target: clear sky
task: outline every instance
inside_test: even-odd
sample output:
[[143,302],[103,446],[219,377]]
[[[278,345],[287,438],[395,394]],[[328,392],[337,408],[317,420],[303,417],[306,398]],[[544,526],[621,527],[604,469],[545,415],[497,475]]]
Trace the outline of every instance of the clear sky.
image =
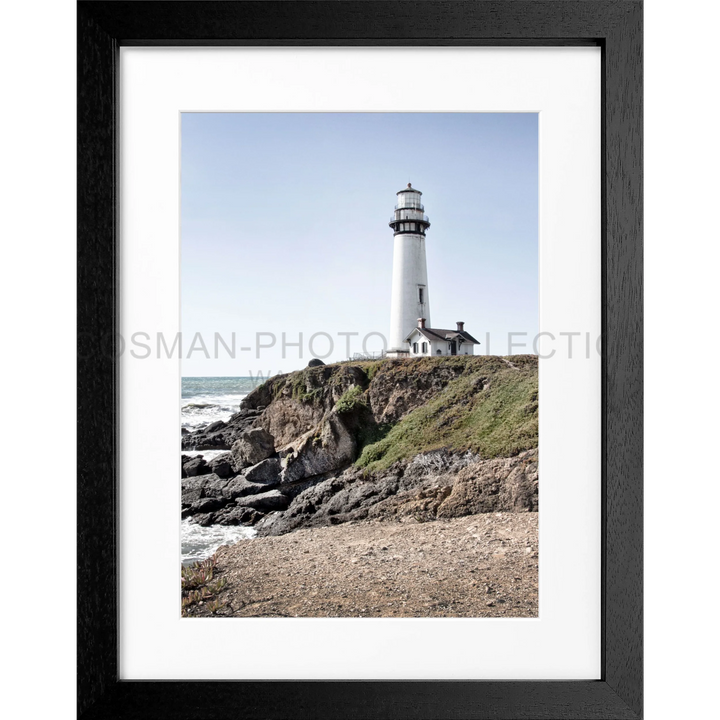
[[[310,358],[309,340],[314,333],[328,333],[335,345],[326,362],[346,358],[346,337],[337,333],[359,333],[350,337],[350,353],[362,351],[362,340],[370,333],[389,333],[393,235],[388,223],[399,191],[410,182],[420,191],[431,222],[426,241],[432,326],[453,328],[458,319],[481,343],[474,352],[487,353],[486,333],[490,334],[490,354],[508,354],[508,332],[528,332],[530,339],[538,332],[538,127],[536,114],[186,113],[182,115],[181,277],[184,376],[242,376],[291,371],[305,366]],[[215,360],[214,335],[218,332],[229,346],[235,333],[236,359],[232,359],[221,345]],[[318,334],[312,346],[316,354],[325,355],[331,346],[327,337]],[[186,359],[194,334],[200,333],[211,359],[198,348]],[[381,350],[382,340],[373,335],[367,339],[366,350]],[[302,359],[296,346],[281,347],[283,332],[287,344],[303,338]]]

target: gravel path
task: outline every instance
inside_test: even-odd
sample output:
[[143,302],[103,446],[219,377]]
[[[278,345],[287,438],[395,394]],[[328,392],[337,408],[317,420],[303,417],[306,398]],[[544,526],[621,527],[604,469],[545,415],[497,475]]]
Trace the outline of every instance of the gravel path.
[[429,522],[360,522],[302,530],[280,536],[260,538],[221,548],[217,554],[217,574],[229,583],[219,598],[227,604],[216,615],[235,616],[288,617],[536,617],[538,609],[538,513],[493,513]]

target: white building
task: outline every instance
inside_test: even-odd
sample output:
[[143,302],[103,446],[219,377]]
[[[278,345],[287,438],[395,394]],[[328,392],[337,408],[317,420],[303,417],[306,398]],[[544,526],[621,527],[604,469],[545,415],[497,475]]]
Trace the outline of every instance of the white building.
[[391,357],[405,357],[423,355],[471,355],[477,341],[463,329],[463,323],[457,323],[457,331],[431,328],[429,294],[425,246],[426,231],[430,226],[429,217],[425,215],[421,192],[408,183],[407,187],[397,193],[398,201],[389,224],[394,233],[390,336],[387,355]]
[[474,355],[474,344],[480,343],[464,330],[464,322],[456,322],[456,330],[451,330],[426,327],[426,323],[424,317],[417,320],[417,326],[408,334],[406,341],[409,348],[409,356],[465,355]]

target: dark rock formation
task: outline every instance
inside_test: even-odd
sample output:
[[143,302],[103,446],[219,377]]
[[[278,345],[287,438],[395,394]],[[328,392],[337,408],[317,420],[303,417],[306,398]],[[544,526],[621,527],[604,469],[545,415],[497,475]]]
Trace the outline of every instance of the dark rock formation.
[[214,523],[222,525],[253,525],[264,517],[263,513],[249,507],[238,506],[234,506],[230,508],[227,508],[222,512],[215,514],[213,518]]
[[325,364],[321,359],[317,358],[314,358],[309,361],[308,366],[309,367],[317,367],[324,366]]
[[229,450],[239,435],[254,426],[261,411],[249,408],[242,409],[230,418],[227,423],[222,421],[217,421],[202,429],[182,435],[182,450]]
[[249,481],[246,477],[241,475],[230,480],[222,489],[222,495],[229,500],[235,500],[236,498],[248,495],[261,493],[267,491],[269,486],[266,484]]
[[277,458],[268,458],[246,469],[243,475],[246,479],[255,483],[260,483],[268,485],[279,484],[281,477],[281,461]]
[[480,513],[504,511],[509,512],[536,512],[538,508],[538,474],[537,451],[529,451],[515,458],[491,460],[475,463],[459,472],[448,497],[436,508],[436,517],[451,518]]
[[275,510],[283,510],[287,508],[289,503],[288,498],[278,490],[272,490],[262,493],[240,497],[235,500],[236,504],[246,507],[264,511]]
[[208,463],[211,472],[222,478],[228,478],[235,474],[232,459],[232,454],[229,452],[218,456]]
[[181,456],[182,470],[182,477],[192,477],[212,473],[210,468],[202,456],[188,457],[190,456]]
[[420,522],[490,512],[529,512],[538,510],[538,494],[537,450],[531,450],[512,458],[482,460],[471,454],[457,454],[440,451],[417,457],[410,463],[397,463],[387,470],[367,476],[360,470],[352,468],[307,488],[292,501],[285,512],[269,515],[257,526],[260,535],[278,535],[303,527],[314,527],[364,519],[391,519],[411,517]]
[[275,440],[273,436],[262,427],[256,427],[248,430],[242,433],[232,446],[232,460],[234,469],[239,472],[243,469],[257,464],[275,454]]
[[283,459],[283,482],[291,482],[316,476],[345,467],[356,458],[357,443],[352,432],[352,425],[348,423],[335,412],[330,412],[315,433],[305,435],[294,451]]

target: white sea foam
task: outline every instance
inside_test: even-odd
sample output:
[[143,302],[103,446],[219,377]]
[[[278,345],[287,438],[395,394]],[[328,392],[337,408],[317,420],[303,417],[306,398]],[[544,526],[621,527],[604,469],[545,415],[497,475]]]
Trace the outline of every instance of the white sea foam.
[[198,429],[218,420],[226,421],[240,409],[240,403],[246,394],[229,394],[225,395],[195,395],[189,398],[183,398],[181,409],[181,421],[182,427],[192,431]]
[[182,563],[186,565],[196,561],[201,561],[212,555],[218,548],[224,545],[230,545],[255,537],[256,532],[252,527],[212,525],[206,528],[194,523],[187,519],[181,521],[181,547]]
[[200,451],[192,450],[182,450],[181,454],[192,457],[198,456],[202,456],[207,463],[219,456],[228,452],[227,450],[204,450]]

